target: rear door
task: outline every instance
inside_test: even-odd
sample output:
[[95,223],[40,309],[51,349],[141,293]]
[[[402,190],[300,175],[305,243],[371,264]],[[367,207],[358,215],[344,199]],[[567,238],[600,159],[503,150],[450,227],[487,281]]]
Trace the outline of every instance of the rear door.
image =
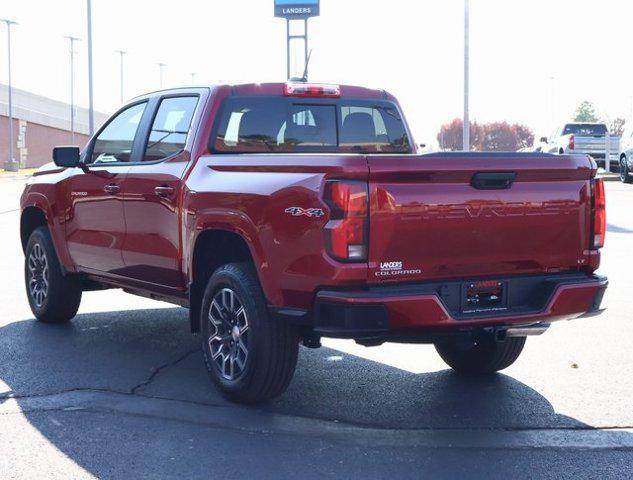
[[369,155],[370,182],[370,213],[369,280],[374,282],[407,281],[553,272],[576,270],[587,261],[586,253],[589,243],[590,188],[591,166],[587,156],[555,156],[536,154],[483,154]]
[[190,159],[189,133],[199,100],[199,95],[191,93],[165,96],[152,100],[153,118],[145,135],[140,161],[131,166],[123,186],[123,206],[127,227],[122,249],[126,277],[174,289],[185,289],[185,281],[182,274],[181,219],[182,178]]
[[89,172],[84,172],[77,167],[75,176],[69,177],[65,185],[70,207],[65,223],[66,241],[69,253],[73,261],[81,270],[111,273],[119,273],[123,266],[121,249],[125,235],[125,222],[122,203],[122,184],[138,149],[136,145],[138,137],[139,127],[146,112],[147,102],[143,101],[127,107],[114,116],[102,129],[86,149],[84,161],[89,165]]

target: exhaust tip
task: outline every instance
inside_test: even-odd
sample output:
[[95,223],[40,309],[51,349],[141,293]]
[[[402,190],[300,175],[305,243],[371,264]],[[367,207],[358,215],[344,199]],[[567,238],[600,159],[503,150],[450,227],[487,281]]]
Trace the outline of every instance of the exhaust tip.
[[518,337],[537,336],[543,334],[549,328],[550,324],[544,324],[540,325],[519,327],[515,327],[509,328],[505,331],[506,337]]

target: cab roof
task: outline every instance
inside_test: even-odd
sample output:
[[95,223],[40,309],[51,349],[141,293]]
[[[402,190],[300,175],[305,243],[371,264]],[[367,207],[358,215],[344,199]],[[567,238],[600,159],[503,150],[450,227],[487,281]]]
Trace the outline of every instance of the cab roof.
[[230,88],[235,95],[284,95],[284,90],[287,84],[312,85],[331,85],[339,88],[341,97],[353,97],[383,99],[397,101],[393,96],[384,90],[380,89],[372,89],[360,86],[346,85],[326,84],[307,82],[272,82],[270,83],[219,84],[186,86],[157,90],[140,95],[134,98],[153,96],[168,92],[187,90],[194,90],[204,88],[209,89]]

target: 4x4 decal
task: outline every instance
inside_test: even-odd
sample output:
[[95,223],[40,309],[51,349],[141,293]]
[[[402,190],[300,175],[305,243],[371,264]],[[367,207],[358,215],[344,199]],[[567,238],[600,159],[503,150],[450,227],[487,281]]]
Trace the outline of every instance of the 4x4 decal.
[[285,213],[291,214],[293,216],[302,216],[313,217],[318,218],[323,216],[324,214],[323,210],[319,208],[310,208],[306,209],[299,207],[290,207],[285,209]]

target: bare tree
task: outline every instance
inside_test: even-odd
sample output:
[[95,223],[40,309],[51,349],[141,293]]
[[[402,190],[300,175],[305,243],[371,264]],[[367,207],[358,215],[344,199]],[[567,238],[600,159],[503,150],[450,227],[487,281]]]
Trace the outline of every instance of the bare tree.
[[622,136],[624,132],[626,121],[624,118],[618,117],[611,121],[609,126],[610,132],[611,135],[620,136]]

